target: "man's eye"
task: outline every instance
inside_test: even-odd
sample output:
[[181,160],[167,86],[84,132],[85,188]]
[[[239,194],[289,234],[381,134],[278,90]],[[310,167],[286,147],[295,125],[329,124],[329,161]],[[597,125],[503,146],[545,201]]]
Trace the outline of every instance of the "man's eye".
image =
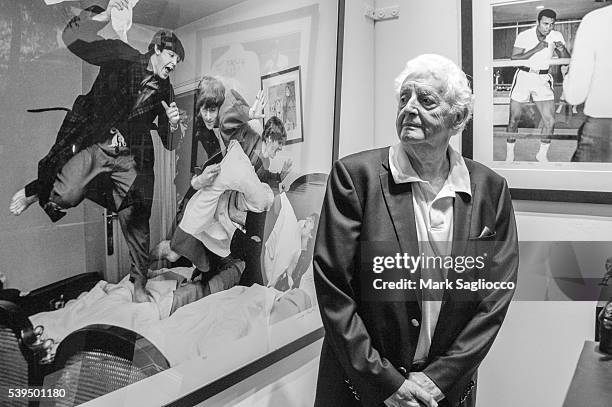
[[426,106],[428,106],[434,104],[434,99],[428,96],[422,96],[420,99],[422,104]]

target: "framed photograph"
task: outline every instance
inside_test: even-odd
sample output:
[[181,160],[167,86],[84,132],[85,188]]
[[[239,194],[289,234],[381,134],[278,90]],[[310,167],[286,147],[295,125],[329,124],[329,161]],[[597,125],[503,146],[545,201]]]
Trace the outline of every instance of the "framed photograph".
[[301,71],[299,66],[288,69],[262,76],[261,79],[261,85],[264,92],[268,99],[268,103],[264,108],[264,123],[268,121],[274,115],[282,121],[287,133],[287,140],[286,144],[304,142],[303,129],[302,98],[301,85]]
[[[260,16],[230,24],[203,28],[196,31],[196,72],[212,74],[223,78],[226,85],[236,90],[247,100],[253,100],[259,91],[260,77],[297,66],[301,67],[302,80],[305,86],[313,86],[310,69],[315,63],[313,57],[321,52],[314,47],[321,34],[320,27],[321,22],[320,7],[317,3],[272,14]],[[308,105],[308,96],[304,95],[307,99],[303,102]]]
[[[514,199],[599,203],[609,203],[612,199],[612,162],[592,162],[578,161],[574,155],[578,144],[579,130],[585,120],[584,105],[572,106],[565,101],[563,91],[564,78],[567,73],[576,33],[583,17],[592,10],[602,7],[605,3],[582,0],[568,2],[560,0],[494,0],[482,1],[462,0],[462,64],[465,72],[472,76],[475,99],[473,124],[464,132],[462,142],[463,154],[493,168],[507,179]],[[539,65],[531,58],[521,59],[516,55],[533,48],[529,41],[540,37],[545,38],[548,48],[542,50]],[[542,33],[539,27],[538,16],[541,10],[554,10],[552,31]],[[557,50],[557,44],[562,44],[568,54]]]

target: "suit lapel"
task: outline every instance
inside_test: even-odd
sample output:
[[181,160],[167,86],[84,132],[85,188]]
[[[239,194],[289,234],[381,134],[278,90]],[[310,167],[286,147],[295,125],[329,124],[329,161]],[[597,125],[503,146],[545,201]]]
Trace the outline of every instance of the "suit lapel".
[[[472,215],[472,199],[469,195],[462,193],[456,193],[454,201],[453,212],[453,241],[452,252],[453,256],[461,255],[464,253],[469,235]],[[475,184],[471,184],[471,188],[472,198],[475,194]]]
[[136,116],[142,115],[151,110],[155,107],[157,101],[156,92],[154,92],[149,95],[137,105],[133,108],[129,116],[130,120]]
[[401,251],[404,252],[418,255],[419,251],[418,241],[415,221],[414,216],[414,210],[411,183],[396,184],[388,170],[380,173],[381,186],[383,191],[384,199],[392,221]]
[[[383,150],[387,152],[383,162],[383,169],[380,174],[380,179],[385,203],[389,212],[390,216],[400,248],[400,251],[415,256],[419,256],[419,247],[414,212],[412,188],[411,183],[395,184],[389,168],[388,161],[388,150]],[[420,290],[416,290],[413,294],[420,308],[421,305]],[[420,266],[413,276],[413,280],[418,282],[421,276]]]

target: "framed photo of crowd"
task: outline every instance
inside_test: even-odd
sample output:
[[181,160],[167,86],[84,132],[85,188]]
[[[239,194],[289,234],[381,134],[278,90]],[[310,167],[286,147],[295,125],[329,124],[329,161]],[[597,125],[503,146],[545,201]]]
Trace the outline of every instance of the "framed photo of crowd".
[[[463,154],[487,165],[499,172],[507,179],[514,199],[599,203],[609,202],[612,198],[612,159],[604,155],[599,156],[578,154],[583,126],[589,115],[584,103],[573,105],[567,100],[564,90],[578,30],[584,16],[606,3],[581,0],[570,2],[558,0],[497,0],[481,1],[461,0],[462,58],[463,70],[472,77],[475,100],[473,124],[464,131],[462,142]],[[531,49],[537,52],[526,55]]]
[[300,66],[265,75],[261,77],[261,85],[264,92],[267,97],[268,102],[264,109],[264,124],[270,117],[275,116],[281,120],[287,133],[287,144],[304,142],[303,127],[302,101],[301,80],[301,73]]

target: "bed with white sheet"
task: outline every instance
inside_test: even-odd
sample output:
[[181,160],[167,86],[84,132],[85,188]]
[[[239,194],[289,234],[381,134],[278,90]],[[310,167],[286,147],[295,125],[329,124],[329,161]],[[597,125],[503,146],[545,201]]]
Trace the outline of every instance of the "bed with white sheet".
[[[37,342],[53,339],[52,352],[57,349],[62,363],[51,364],[44,368],[44,386],[60,388],[74,383],[73,394],[85,386],[79,380],[110,383],[96,383],[79,398],[75,396],[71,401],[91,399],[142,379],[161,370],[180,365],[192,359],[210,356],[214,349],[231,347],[231,343],[247,340],[250,348],[253,337],[269,341],[270,325],[308,311],[316,302],[311,268],[296,281],[291,281],[291,272],[304,250],[299,234],[303,226],[298,219],[304,219],[320,208],[320,199],[304,207],[304,195],[308,194],[312,197],[312,187],[322,196],[324,188],[324,174],[316,174],[311,186],[312,175],[308,175],[297,179],[287,193],[276,197],[281,206],[268,240],[262,246],[262,260],[265,286],[254,284],[250,287],[238,286],[209,296],[184,306],[170,315],[174,292],[181,281],[191,278],[193,269],[184,267],[158,270],[150,276],[147,287],[154,300],[148,303],[136,303],[132,302],[133,286],[127,278],[115,284],[104,281],[91,282],[87,291],[66,303],[64,307],[53,311],[38,312],[25,318],[30,327],[43,326],[44,330]],[[261,345],[248,350],[255,359],[261,356]],[[130,376],[119,382],[111,377],[122,375]],[[281,279],[286,287],[278,290]],[[67,398],[63,405],[73,405]]]

